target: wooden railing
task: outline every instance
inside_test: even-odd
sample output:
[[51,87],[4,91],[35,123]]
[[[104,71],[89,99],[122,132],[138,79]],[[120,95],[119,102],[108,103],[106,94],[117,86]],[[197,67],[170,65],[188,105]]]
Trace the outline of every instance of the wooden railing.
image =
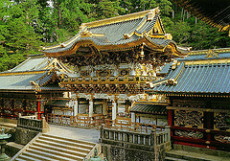
[[49,126],[44,117],[40,120],[37,119],[37,115],[29,116],[21,116],[20,114],[20,116],[17,123],[17,127],[26,128],[24,129],[29,129],[41,132],[48,132],[49,130]]
[[95,114],[91,117],[88,116],[88,114],[80,114],[76,116],[63,115],[49,114],[48,113],[47,120],[49,123],[63,125],[77,127],[82,127],[89,128],[96,127],[100,127],[100,126],[103,122],[104,124],[105,116],[100,114]]

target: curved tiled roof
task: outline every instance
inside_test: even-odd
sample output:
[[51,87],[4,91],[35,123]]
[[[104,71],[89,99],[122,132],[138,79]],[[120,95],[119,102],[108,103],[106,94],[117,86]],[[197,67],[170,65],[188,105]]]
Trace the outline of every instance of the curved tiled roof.
[[[144,11],[132,14],[125,15],[103,20],[82,24],[81,29],[78,34],[71,39],[61,44],[54,46],[47,47],[43,48],[43,52],[50,56],[57,56],[52,53],[66,53],[71,54],[75,53],[78,48],[82,45],[89,44],[93,46],[97,49],[101,51],[106,50],[115,50],[135,47],[144,43],[149,42],[145,44],[151,48],[156,48],[157,45],[161,50],[170,43],[174,44],[177,50],[176,43],[168,38],[170,37],[165,36],[165,32],[159,16],[159,8],[154,8],[156,9]],[[159,34],[152,35],[153,37],[149,36],[151,35],[151,31],[156,24],[158,24],[158,29]]]
[[63,88],[57,87],[53,87],[43,86],[45,85],[51,80],[55,73],[55,71],[51,71],[56,67],[53,67],[52,62],[55,61],[53,58],[49,59],[46,57],[40,57],[32,56],[27,59],[23,62],[14,68],[10,70],[3,72],[0,73],[0,84],[1,84],[0,88],[0,92],[4,92],[9,91],[13,92],[14,91],[28,91],[49,90],[66,90]]
[[145,104],[137,103],[139,104],[135,104],[130,110],[130,112],[141,113],[153,114],[157,114],[166,115],[167,113],[166,106],[161,105]]
[[[7,72],[13,72],[28,71],[39,70],[43,70],[48,64],[48,59],[49,61],[48,57],[29,57],[29,58],[25,60],[25,61],[21,63],[17,66],[10,70],[6,71]],[[52,60],[51,58],[50,60]]]
[[216,49],[216,51],[222,51],[222,53],[215,53],[215,51],[213,56],[209,54],[213,54],[210,50],[205,53],[203,52],[199,54],[198,52],[191,53],[191,55],[183,59],[176,59],[180,61],[180,65],[176,67],[176,69],[172,68],[172,64],[167,65],[162,69],[163,73],[167,75],[164,79],[153,82],[153,89],[146,89],[147,91],[155,93],[178,94],[230,94],[230,52],[226,52],[230,49]]
[[[153,88],[153,91],[157,92],[161,92],[182,93],[229,93],[230,91],[230,64],[212,64],[208,65],[186,65],[184,71],[181,73],[180,78],[177,79],[177,84],[175,85],[168,85],[164,83]],[[170,72],[173,73],[173,71]]]

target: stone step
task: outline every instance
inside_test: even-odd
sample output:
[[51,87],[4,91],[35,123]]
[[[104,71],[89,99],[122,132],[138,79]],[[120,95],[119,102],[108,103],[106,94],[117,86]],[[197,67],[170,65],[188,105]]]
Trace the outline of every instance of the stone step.
[[45,140],[38,139],[32,144],[41,144],[49,146],[64,148],[75,151],[77,151],[85,153],[89,153],[91,150],[92,149],[88,149],[76,146],[68,145],[54,142]]
[[27,149],[27,152],[31,153],[33,156],[33,154],[47,158],[43,160],[53,160],[51,161],[56,160],[60,160],[64,161],[69,160],[71,159],[62,156],[49,153],[49,151],[45,152],[44,151],[40,151],[33,149]]
[[81,160],[85,159],[83,157],[75,156],[61,152],[58,152],[50,150],[47,152],[48,151],[43,151],[35,149],[29,148],[27,151],[31,153],[32,153],[43,156],[48,157],[54,159],[66,161],[64,160]]
[[24,151],[24,152],[15,159],[17,161],[68,161],[82,161],[91,151],[96,145],[95,143],[91,143],[86,141],[81,141],[67,138],[63,138],[63,137],[46,134],[43,134],[35,139]]
[[65,152],[70,154],[83,156],[85,157],[89,152],[89,150],[85,151],[80,151],[79,149],[81,148],[76,148],[73,150],[71,149],[67,146],[62,146],[62,147],[55,145],[54,146],[49,144],[39,143],[40,142],[35,142],[31,145],[33,145],[40,148],[47,149],[56,150],[60,152]]
[[57,135],[52,135],[45,133],[41,135],[43,136],[59,139],[69,141],[82,144],[86,144],[91,146],[95,146],[97,144],[94,143],[85,141],[73,139],[64,137],[56,136]]
[[32,145],[28,148],[30,149],[39,150],[37,151],[46,152],[50,152],[48,153],[62,156],[67,157],[74,159],[77,159],[86,157],[87,153],[74,152],[72,153],[67,149],[62,150],[60,151],[57,147],[56,149],[52,149],[48,147],[49,148],[45,147],[47,148],[36,146],[37,145]]
[[25,155],[21,155],[15,160],[18,161],[43,161],[40,159],[35,159],[34,157],[30,157]]
[[44,140],[46,140],[52,142],[60,143],[62,144],[75,146],[80,147],[87,149],[91,149],[95,146],[93,145],[85,144],[81,142],[81,143],[69,141],[67,140],[63,140],[61,139],[48,137],[44,136],[40,136],[39,139]]
[[171,157],[165,157],[165,161],[187,161],[189,160],[182,159]]
[[19,157],[23,156],[27,156],[33,158],[34,158],[34,161],[36,159],[44,161],[52,161],[50,160],[54,161],[58,161],[54,159],[53,158],[44,156],[42,155],[36,154],[32,152],[32,153],[28,151],[25,152],[23,152]]
[[15,161],[32,161],[30,160],[26,160],[17,158]]

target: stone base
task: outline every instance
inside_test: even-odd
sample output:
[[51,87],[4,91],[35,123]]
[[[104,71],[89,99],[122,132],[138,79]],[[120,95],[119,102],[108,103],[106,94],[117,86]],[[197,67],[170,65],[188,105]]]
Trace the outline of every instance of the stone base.
[[7,143],[5,147],[5,151],[8,156],[13,157],[17,152],[21,150],[24,146],[16,143],[14,142],[10,142],[8,143]]
[[23,128],[17,127],[16,129],[15,138],[15,142],[18,144],[26,145],[28,143],[40,132],[32,130],[31,130]]
[[205,148],[201,148],[189,146],[176,144],[173,144],[173,149],[176,150],[181,150],[185,151],[198,153],[210,155],[222,157],[229,157],[230,159],[230,152],[218,150],[209,149]]
[[106,158],[110,161],[116,161],[121,160],[134,161],[154,161],[154,152],[147,151],[136,149],[129,149],[117,146],[109,145],[107,144],[106,146],[105,143],[102,147],[103,149],[103,153]]

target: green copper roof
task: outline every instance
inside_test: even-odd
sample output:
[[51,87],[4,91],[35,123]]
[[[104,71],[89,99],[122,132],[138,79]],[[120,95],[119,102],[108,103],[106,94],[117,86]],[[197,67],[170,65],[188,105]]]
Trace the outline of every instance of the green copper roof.
[[[62,43],[64,44],[68,44],[67,46],[63,47],[58,47],[46,50],[45,51],[46,53],[61,52],[71,49],[74,45],[75,44],[82,41],[90,41],[100,46],[111,45],[115,45],[124,44],[136,41],[144,36],[138,36],[134,34],[129,38],[128,39],[124,37],[124,34],[129,34],[135,31],[142,35],[143,32],[147,32],[153,27],[158,17],[157,15],[153,20],[149,21],[147,21],[138,31],[137,28],[144,20],[145,22],[147,17],[145,15],[145,17],[127,21],[124,21],[107,25],[106,25],[90,28],[87,30],[93,34],[100,34],[104,36],[97,36],[85,37],[79,36],[84,32],[82,31],[77,35],[74,37],[79,37],[73,41],[72,40]],[[164,44],[161,42],[165,40],[161,39],[155,43],[157,43]],[[68,42],[72,41],[71,43]]]
[[37,70],[41,70],[48,65],[48,61],[49,61],[48,57],[30,57],[23,62],[14,68],[6,72],[12,72],[27,71]]
[[35,81],[42,77],[46,73],[41,73],[39,74],[27,74],[21,75],[23,74],[16,75],[12,75],[0,76],[0,81],[1,87],[0,85],[0,90],[33,90],[34,88],[34,87],[31,83],[31,81]]
[[159,49],[163,50],[165,46],[169,45],[171,42],[179,52],[187,52],[187,49],[182,49],[177,48],[176,43],[172,41],[170,35],[165,33],[159,14],[159,9],[155,7],[155,9],[144,11],[126,15],[115,17],[108,19],[82,24],[79,33],[75,36],[69,40],[58,45],[43,48],[43,52],[50,56],[57,56],[56,53],[64,54],[74,54],[83,43],[93,46],[100,51],[115,50],[120,50],[130,48],[144,44],[150,48],[154,50]]
[[3,72],[0,73],[0,91],[24,91],[45,90],[64,90],[64,88],[60,88],[59,86],[46,86],[49,81],[53,79],[52,78],[56,72],[52,72],[51,69],[54,69],[53,68],[52,64],[49,68],[49,63],[54,59],[52,58],[50,59],[46,57],[29,57],[29,58],[14,68],[10,70]]
[[225,64],[216,64],[186,65],[182,67],[179,71],[181,72],[176,80],[174,76],[178,74],[177,70],[170,70],[169,73],[168,79],[175,79],[177,83],[175,85],[171,85],[166,82],[163,83],[154,87],[151,91],[155,92],[178,93],[229,93],[230,91],[230,64],[229,63]]
[[166,106],[159,105],[147,104],[136,104],[131,108],[130,112],[140,113],[153,114],[167,114]]

